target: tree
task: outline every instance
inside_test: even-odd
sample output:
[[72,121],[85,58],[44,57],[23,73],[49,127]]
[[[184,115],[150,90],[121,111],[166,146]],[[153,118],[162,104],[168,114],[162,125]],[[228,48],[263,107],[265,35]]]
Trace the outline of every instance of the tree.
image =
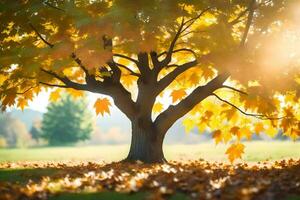
[[76,100],[72,97],[68,95],[62,97],[61,101],[57,102],[50,103],[47,108],[47,112],[43,116],[41,131],[42,137],[48,141],[49,145],[56,145],[71,144],[83,140],[89,139],[91,133],[93,129],[92,123],[92,119],[91,115],[86,108],[87,108],[87,104],[85,100],[81,98]]
[[0,137],[2,145],[0,145],[0,146],[5,147],[25,147],[29,145],[30,145],[31,139],[30,135],[27,130],[25,124],[23,123],[19,120],[10,116],[10,114],[0,114]]
[[[132,126],[132,138],[130,151],[126,160],[131,161],[140,160],[148,163],[165,161],[162,146],[166,132],[180,117],[187,116],[184,121],[187,131],[196,126],[202,131],[206,129],[211,132],[216,142],[233,142],[226,152],[231,161],[241,156],[245,148],[239,141],[243,138],[251,139],[252,132],[275,135],[280,127],[284,133],[294,139],[300,136],[299,109],[297,105],[299,97],[299,45],[298,0],[264,0],[226,1],[216,0],[190,1],[186,0],[158,1],[101,0],[91,1],[6,1],[1,3],[2,13],[0,17],[2,22],[1,43],[1,97],[3,109],[16,103],[21,109],[43,88],[53,88],[66,89],[71,93],[78,91],[87,91],[111,96],[115,105],[130,119]],[[110,100],[99,98],[95,104],[97,114],[109,113]],[[166,103],[170,97],[173,103]]]
[[37,121],[34,121],[30,130],[30,132],[32,139],[34,139],[37,143],[39,140],[40,138],[41,140],[42,134],[40,129],[41,125],[41,122],[36,120]]

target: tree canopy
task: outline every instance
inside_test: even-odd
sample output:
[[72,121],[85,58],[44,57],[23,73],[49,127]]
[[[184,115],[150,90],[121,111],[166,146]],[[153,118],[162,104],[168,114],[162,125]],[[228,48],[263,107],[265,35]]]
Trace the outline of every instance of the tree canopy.
[[[82,90],[108,95],[112,97],[116,106],[133,122],[137,115],[141,119],[150,117],[159,132],[166,132],[176,120],[185,115],[184,125],[188,131],[197,126],[201,132],[207,130],[212,132],[216,143],[234,141],[227,151],[230,161],[239,158],[245,147],[238,141],[242,139],[251,139],[251,133],[266,133],[273,136],[280,130],[293,139],[300,137],[299,80],[300,49],[299,0],[234,0],[230,1],[218,0],[156,0],[152,1],[106,0],[84,1],[85,0],[45,1],[34,0],[8,1],[0,2],[1,21],[0,96],[3,109],[16,104],[21,108],[44,88],[54,87],[65,88],[73,95],[79,95]],[[110,102],[106,99],[98,99],[95,105],[97,113],[109,113]],[[170,103],[165,103],[168,98]]]

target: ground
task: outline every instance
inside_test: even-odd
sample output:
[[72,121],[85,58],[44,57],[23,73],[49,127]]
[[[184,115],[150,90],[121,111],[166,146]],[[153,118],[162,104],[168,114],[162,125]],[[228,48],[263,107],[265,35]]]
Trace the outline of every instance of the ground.
[[231,165],[224,154],[225,147],[212,144],[188,145],[173,145],[165,147],[166,157],[170,160],[178,160],[162,165],[148,165],[141,163],[130,164],[110,163],[125,157],[128,146],[59,147],[51,148],[17,149],[0,149],[0,200],[9,199],[91,199],[104,200],[111,199],[115,200],[136,199],[171,199],[175,200],[194,199],[278,199],[294,200],[300,199],[300,143],[284,142],[255,142],[246,144],[246,153],[241,161]]

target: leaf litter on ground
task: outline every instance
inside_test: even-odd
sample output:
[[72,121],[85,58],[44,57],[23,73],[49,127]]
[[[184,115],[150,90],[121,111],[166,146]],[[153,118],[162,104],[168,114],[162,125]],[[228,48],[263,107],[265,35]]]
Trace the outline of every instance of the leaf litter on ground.
[[140,162],[134,163],[110,163],[110,164],[87,162],[30,162],[4,163],[0,164],[0,200],[31,199],[48,199],[54,196],[64,193],[89,193],[113,191],[120,193],[129,194],[143,192],[147,192],[147,200],[166,199],[177,193],[183,193],[191,199],[256,199],[260,200],[267,199],[285,199],[291,196],[300,196],[300,160],[291,160],[286,160],[270,162],[245,163],[231,164],[224,162],[210,162],[203,160],[184,162],[177,162],[173,161],[167,164],[144,164]]

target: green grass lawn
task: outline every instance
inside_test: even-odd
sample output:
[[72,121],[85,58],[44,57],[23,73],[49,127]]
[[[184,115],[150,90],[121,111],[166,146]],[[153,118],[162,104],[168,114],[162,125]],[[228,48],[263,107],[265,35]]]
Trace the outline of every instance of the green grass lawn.
[[[63,147],[47,147],[39,148],[17,149],[0,149],[0,162],[32,161],[102,161],[107,162],[118,161],[126,157],[129,147],[128,145],[100,145],[98,146],[85,146]],[[246,148],[243,157],[244,161],[253,161],[276,160],[292,158],[299,159],[300,157],[300,142],[285,141],[287,142],[245,142]],[[227,161],[225,153],[227,146],[225,145],[216,145],[212,143],[202,143],[204,144],[190,145],[165,145],[164,150],[167,160],[173,160],[184,161],[203,158],[201,159],[216,161]]]

